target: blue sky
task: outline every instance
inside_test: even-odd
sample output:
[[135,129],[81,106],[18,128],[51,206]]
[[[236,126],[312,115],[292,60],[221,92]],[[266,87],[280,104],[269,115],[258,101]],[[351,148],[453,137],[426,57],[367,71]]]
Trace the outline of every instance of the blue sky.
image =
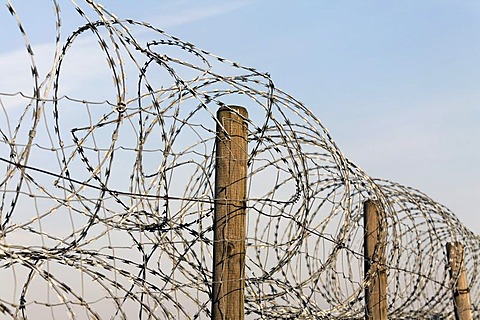
[[[480,220],[475,200],[480,191],[480,151],[478,140],[480,134],[480,2],[451,0],[361,1],[325,0],[307,1],[218,1],[110,0],[99,2],[120,17],[146,21],[203,49],[271,74],[275,85],[303,102],[320,118],[344,153],[371,176],[384,178],[417,188],[453,210],[473,231],[480,233]],[[43,0],[34,2],[12,1],[26,25],[28,34],[38,53],[48,49],[53,42],[55,33],[51,1]],[[0,92],[10,88],[22,78],[10,79],[15,70],[12,63],[23,50],[23,42],[3,2],[0,8],[0,35],[2,39],[0,51]],[[69,1],[62,0],[65,35],[82,21],[73,14]]]

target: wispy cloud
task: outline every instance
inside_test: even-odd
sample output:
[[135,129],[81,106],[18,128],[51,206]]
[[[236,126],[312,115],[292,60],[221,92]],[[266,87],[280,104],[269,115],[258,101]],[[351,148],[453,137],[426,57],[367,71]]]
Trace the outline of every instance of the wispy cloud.
[[[69,75],[62,84],[63,88],[73,88],[77,86],[81,83],[86,83],[100,73],[105,73],[106,69],[101,66],[106,65],[106,61],[96,42],[91,40],[80,40],[71,49],[68,53],[62,68],[62,74]],[[32,95],[34,84],[31,70],[32,66],[29,56],[24,48],[20,48],[0,55],[0,88],[0,93],[12,93],[21,92],[27,95]],[[34,54],[36,68],[38,68],[39,77],[39,81],[42,82],[52,70],[54,57],[55,47],[55,43],[45,43],[32,46]]]
[[[84,88],[86,84],[103,75],[111,76],[106,68],[105,56],[99,49],[97,40],[90,38],[79,39],[69,51],[65,62],[62,68],[62,74],[69,75],[62,79],[62,89],[68,92],[72,88]],[[184,25],[228,13],[248,5],[252,2],[248,0],[236,1],[231,1],[224,3],[216,3],[207,5],[188,0],[176,2],[166,6],[162,6],[162,14],[148,17],[144,20],[163,29],[171,27]],[[12,51],[0,54],[0,92],[22,92],[30,95],[34,85],[32,80],[30,59],[24,47],[16,48]],[[55,48],[54,42],[33,45],[35,59],[40,75],[41,82],[51,70]],[[142,31],[136,35],[142,37]]]
[[150,16],[149,21],[163,28],[174,27],[183,25],[221,15],[234,11],[246,6],[252,2],[250,1],[231,1],[223,3],[219,3],[208,5],[204,4],[200,5],[196,2],[192,1],[182,1],[176,5],[166,8],[165,13],[154,17]]

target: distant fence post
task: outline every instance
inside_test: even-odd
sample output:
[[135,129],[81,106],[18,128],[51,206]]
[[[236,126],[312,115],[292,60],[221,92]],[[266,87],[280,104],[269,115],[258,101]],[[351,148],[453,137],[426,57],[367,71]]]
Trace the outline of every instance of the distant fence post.
[[365,277],[370,277],[370,283],[365,290],[365,301],[366,305],[365,312],[365,320],[387,320],[387,295],[386,287],[387,281],[385,264],[386,264],[385,250],[386,240],[386,226],[382,225],[383,219],[380,213],[380,206],[378,201],[367,200],[364,204],[364,226],[365,230],[364,239],[364,269]]
[[450,276],[454,284],[453,288],[454,306],[455,318],[458,320],[469,320],[473,319],[472,316],[471,305],[469,291],[469,287],[466,274],[464,259],[464,250],[463,245],[459,242],[454,242],[452,243],[447,243],[447,257],[450,268]]
[[244,320],[245,258],[246,220],[246,210],[245,206],[246,192],[247,160],[248,153],[247,148],[247,121],[248,114],[246,108],[235,106],[221,107],[217,112],[217,118],[224,128],[217,124],[216,152],[215,195],[214,224],[212,310],[212,320]]

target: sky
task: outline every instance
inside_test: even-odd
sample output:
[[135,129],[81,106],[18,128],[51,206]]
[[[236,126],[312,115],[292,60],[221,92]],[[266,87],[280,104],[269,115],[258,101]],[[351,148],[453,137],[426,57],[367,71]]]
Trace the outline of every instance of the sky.
[[[119,17],[145,21],[215,54],[271,74],[275,86],[290,94],[310,108],[328,129],[343,153],[371,176],[390,180],[419,189],[452,210],[473,232],[480,233],[480,218],[475,198],[480,194],[480,149],[477,142],[480,132],[480,2],[467,0],[346,1],[342,0],[272,1],[124,0],[98,1]],[[3,1],[0,10],[0,71],[0,91],[4,92],[23,85],[15,62],[20,54],[25,57],[22,39]],[[26,25],[30,27],[27,31],[36,53],[50,50],[55,34],[51,0],[34,2],[12,1]],[[67,0],[61,0],[64,27],[66,34],[77,26],[79,21]]]

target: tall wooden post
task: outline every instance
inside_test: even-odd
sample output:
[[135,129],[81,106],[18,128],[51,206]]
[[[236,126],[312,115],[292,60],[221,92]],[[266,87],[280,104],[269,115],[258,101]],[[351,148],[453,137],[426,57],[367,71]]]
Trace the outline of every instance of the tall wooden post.
[[217,117],[223,128],[217,125],[216,154],[215,200],[214,218],[213,275],[212,320],[244,320],[245,257],[246,219],[245,201],[246,197],[247,154],[247,121],[248,113],[244,107],[230,106],[232,107],[221,107],[217,113]]
[[459,242],[452,243],[447,243],[447,257],[450,267],[450,276],[454,284],[453,289],[455,320],[469,320],[473,319],[472,316],[469,288],[467,279],[464,261],[464,252],[463,245]]
[[386,228],[382,223],[383,219],[380,211],[380,207],[378,201],[367,200],[364,204],[364,226],[365,230],[364,239],[364,267],[365,277],[370,277],[370,283],[365,290],[365,300],[366,304],[365,319],[370,320],[387,320],[387,295],[386,286],[387,284],[385,248],[386,242]]

